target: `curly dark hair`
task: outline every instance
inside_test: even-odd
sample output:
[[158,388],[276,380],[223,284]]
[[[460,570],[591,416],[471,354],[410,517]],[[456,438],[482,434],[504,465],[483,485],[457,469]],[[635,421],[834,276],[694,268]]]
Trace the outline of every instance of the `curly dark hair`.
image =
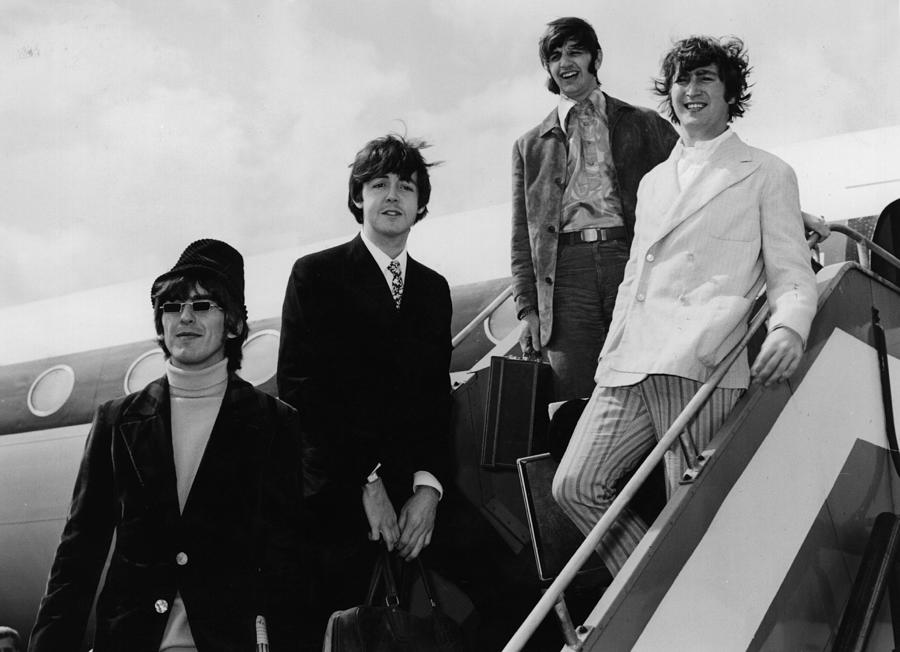
[[660,108],[666,111],[673,124],[680,124],[671,102],[670,90],[679,73],[692,71],[697,68],[713,64],[717,65],[720,79],[725,83],[725,98],[729,105],[729,122],[744,115],[751,96],[748,78],[752,69],[749,64],[749,59],[742,40],[736,37],[726,37],[719,39],[708,36],[692,36],[676,42],[663,59],[659,78],[654,79],[654,93],[661,97]]
[[225,335],[234,333],[235,337],[225,337],[225,354],[228,361],[227,366],[228,372],[235,372],[241,368],[243,352],[242,347],[249,335],[246,310],[230,293],[225,283],[214,275],[198,274],[187,274],[164,280],[154,288],[152,299],[154,310],[154,323],[157,334],[157,342],[168,360],[172,353],[167,349],[163,337],[162,314],[160,307],[163,303],[170,301],[183,301],[189,298],[198,284],[202,285],[211,298],[223,308],[225,319]]
[[397,134],[389,134],[368,142],[357,154],[352,164],[348,185],[348,207],[358,223],[363,224],[363,209],[356,204],[362,202],[362,188],[365,183],[375,178],[382,177],[390,173],[397,174],[402,180],[409,180],[417,172],[418,208],[422,211],[417,214],[416,223],[427,215],[427,205],[430,199],[431,187],[428,169],[438,163],[427,163],[422,155],[421,150],[430,146],[426,142],[419,140],[408,140]]
[[[586,49],[591,56],[591,61],[587,69],[591,74],[596,75],[602,61],[603,53],[597,35],[593,28],[588,22],[576,17],[563,17],[550,22],[539,41],[539,53],[542,65],[549,73],[549,65],[550,57],[554,50],[563,46],[567,41],[572,40],[580,47]],[[559,85],[548,74],[547,87],[553,94],[560,94]]]

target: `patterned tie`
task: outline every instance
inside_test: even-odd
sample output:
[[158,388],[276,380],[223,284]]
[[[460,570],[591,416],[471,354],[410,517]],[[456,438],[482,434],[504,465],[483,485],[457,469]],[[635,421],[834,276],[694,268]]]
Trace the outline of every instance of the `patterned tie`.
[[386,269],[392,273],[391,288],[391,292],[397,309],[399,309],[401,303],[403,288],[403,280],[401,274],[401,270],[400,263],[396,260],[392,260]]

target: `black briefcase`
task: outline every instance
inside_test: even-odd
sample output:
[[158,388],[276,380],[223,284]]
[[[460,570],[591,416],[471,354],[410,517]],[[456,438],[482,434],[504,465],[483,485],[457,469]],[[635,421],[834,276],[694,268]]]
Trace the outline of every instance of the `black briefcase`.
[[[548,452],[518,459],[518,469],[538,576],[541,581],[550,581],[556,577],[583,541],[585,537],[552,498],[551,491],[552,481],[559,464]],[[601,559],[594,553],[578,573],[603,573],[606,585],[611,581]]]
[[484,469],[515,468],[517,459],[548,450],[546,437],[549,420],[547,409],[552,390],[552,373],[550,365],[538,360],[496,356],[491,358],[488,399],[484,425],[481,464]]

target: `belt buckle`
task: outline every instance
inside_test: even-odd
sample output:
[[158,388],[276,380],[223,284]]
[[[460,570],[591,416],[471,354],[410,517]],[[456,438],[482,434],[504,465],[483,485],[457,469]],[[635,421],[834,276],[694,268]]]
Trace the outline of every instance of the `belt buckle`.
[[589,243],[591,242],[595,242],[601,239],[600,235],[602,230],[598,229],[585,229],[581,231],[581,241]]

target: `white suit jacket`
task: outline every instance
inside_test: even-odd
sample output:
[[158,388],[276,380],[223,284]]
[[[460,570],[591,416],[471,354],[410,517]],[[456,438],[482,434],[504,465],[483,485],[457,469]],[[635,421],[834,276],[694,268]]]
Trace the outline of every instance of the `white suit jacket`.
[[[647,374],[671,374],[702,382],[746,332],[748,312],[754,299],[748,295],[760,274],[764,272],[771,313],[769,330],[786,325],[798,333],[805,343],[817,304],[817,289],[804,234],[796,177],[791,167],[773,155],[748,146],[734,134],[720,144],[697,177],[685,189],[679,189],[676,166],[684,145],[679,141],[669,158],[648,173],[638,188],[635,235],[606,343],[601,353],[595,379],[599,386],[631,385]],[[749,365],[743,354],[722,381],[720,387],[743,388],[749,383]]]

